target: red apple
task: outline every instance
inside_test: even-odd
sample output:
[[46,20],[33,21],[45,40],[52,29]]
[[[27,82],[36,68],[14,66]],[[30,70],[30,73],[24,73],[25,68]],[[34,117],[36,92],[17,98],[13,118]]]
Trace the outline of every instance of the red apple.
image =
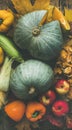
[[56,98],[55,92],[51,90],[48,91],[48,92],[43,95],[41,96],[43,97],[40,97],[41,104],[42,102],[44,105],[48,105],[53,103],[53,102]]
[[60,80],[57,82],[55,87],[56,91],[60,94],[66,94],[69,90],[70,86],[68,82],[66,80],[62,79],[63,80]]
[[63,119],[57,118],[59,117],[54,116],[50,113],[51,114],[47,115],[47,120],[53,125],[61,128],[61,126],[62,128],[64,124]]
[[66,117],[66,124],[67,128],[71,128],[72,130],[72,117]]
[[67,102],[65,101],[59,100],[55,102],[54,103],[52,107],[52,111],[55,115],[61,117],[59,116],[63,116],[66,115],[69,111],[69,106]]

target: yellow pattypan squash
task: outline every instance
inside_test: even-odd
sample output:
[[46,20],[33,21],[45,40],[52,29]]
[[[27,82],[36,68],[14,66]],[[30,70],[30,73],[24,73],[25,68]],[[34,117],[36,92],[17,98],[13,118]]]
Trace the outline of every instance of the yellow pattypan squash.
[[0,32],[6,32],[13,23],[14,21],[14,17],[13,13],[8,10],[0,10]]

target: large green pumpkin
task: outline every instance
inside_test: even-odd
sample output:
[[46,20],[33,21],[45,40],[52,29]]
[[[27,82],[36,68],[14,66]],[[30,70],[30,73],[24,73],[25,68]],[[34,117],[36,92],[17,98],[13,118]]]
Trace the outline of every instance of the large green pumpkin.
[[10,87],[12,91],[15,95],[16,96],[21,99],[27,100],[32,99],[42,94],[47,91],[52,84],[53,80],[54,77],[53,72],[50,66],[40,61],[34,60],[29,60],[24,63],[22,63],[18,66],[17,67],[13,72],[11,75],[10,82]]
[[46,10],[40,10],[42,11],[37,11],[29,13],[25,15],[20,18],[17,25],[16,26],[14,36],[14,40],[17,46],[18,46],[22,49],[26,49],[30,52],[32,56],[38,59],[47,61],[52,59],[58,56],[59,53],[61,49],[63,43],[63,39],[60,25],[59,21],[54,21],[47,23],[46,23],[41,26],[39,26],[39,24],[42,19],[45,15],[46,14]]

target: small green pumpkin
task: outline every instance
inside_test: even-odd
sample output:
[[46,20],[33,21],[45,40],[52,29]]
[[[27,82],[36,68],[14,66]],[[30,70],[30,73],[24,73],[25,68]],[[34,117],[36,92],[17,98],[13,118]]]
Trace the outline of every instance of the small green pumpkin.
[[46,61],[50,60],[58,56],[59,53],[61,49],[63,43],[63,39],[60,25],[59,21],[54,21],[47,23],[46,23],[41,26],[39,26],[39,24],[47,12],[46,10],[42,10],[40,11],[36,11],[29,13],[25,15],[20,18],[16,27],[15,30],[14,36],[14,40],[17,46],[18,46],[22,49],[26,49],[30,52],[32,56],[36,58],[41,60]]
[[11,75],[10,82],[10,87],[12,91],[15,95],[16,96],[21,99],[27,100],[32,99],[42,94],[47,91],[52,84],[54,76],[53,73],[53,71],[50,66],[40,61],[34,60],[30,60],[26,61],[27,62],[21,64],[18,66],[17,67],[13,72]]

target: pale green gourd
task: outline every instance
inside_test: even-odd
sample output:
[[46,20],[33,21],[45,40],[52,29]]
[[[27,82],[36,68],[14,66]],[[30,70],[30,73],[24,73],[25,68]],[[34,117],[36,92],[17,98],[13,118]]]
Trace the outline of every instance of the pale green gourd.
[[30,52],[32,56],[38,59],[46,61],[50,60],[57,57],[61,49],[63,42],[63,38],[61,29],[59,21],[54,21],[47,23],[45,23],[41,26],[39,26],[39,22],[40,23],[42,19],[45,15],[47,11],[46,10],[42,10],[40,11],[36,11],[29,13],[25,15],[20,18],[17,25],[15,29],[14,38],[14,40],[17,46],[19,46],[22,50],[26,49]]
[[34,99],[34,98],[39,96],[48,90],[51,86],[53,82],[54,77],[52,68],[48,65],[40,61],[34,60],[30,60],[26,61],[27,62],[21,64],[18,66],[17,67],[13,72],[11,75],[10,82],[10,88],[15,95],[16,96],[21,99],[27,100]]

